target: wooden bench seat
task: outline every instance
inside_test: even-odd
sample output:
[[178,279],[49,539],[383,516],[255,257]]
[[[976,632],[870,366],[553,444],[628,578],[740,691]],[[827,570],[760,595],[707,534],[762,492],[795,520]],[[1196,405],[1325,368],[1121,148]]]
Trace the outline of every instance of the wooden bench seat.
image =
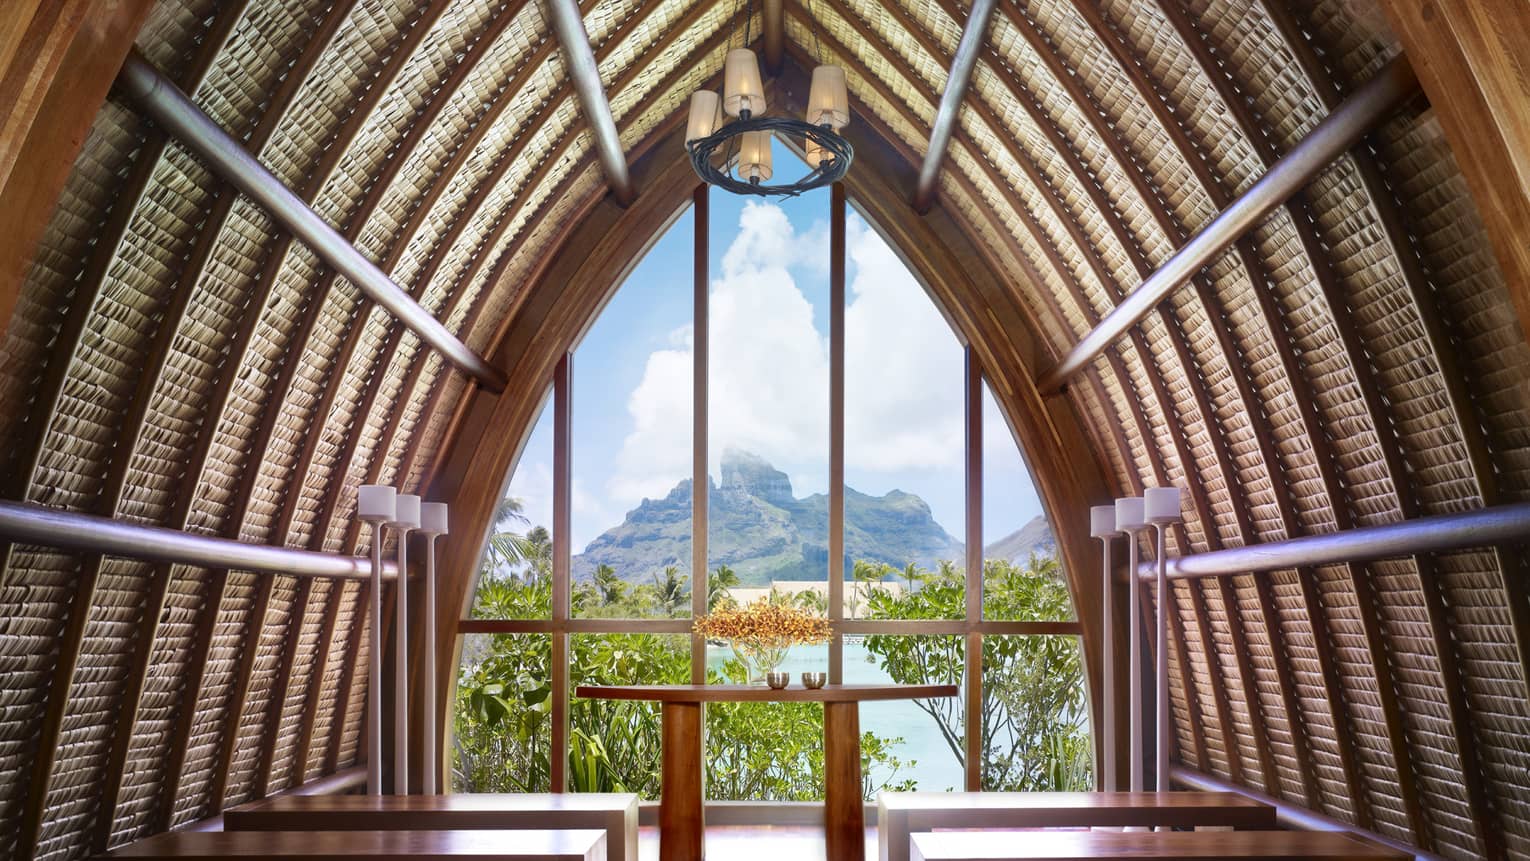
[[565,794],[473,794],[392,796],[342,795],[310,796],[279,796],[244,804],[224,812],[224,826],[227,831],[383,830],[558,829],[600,829],[606,833],[606,850],[611,861],[637,861],[638,796],[630,793],[569,793]]
[[914,861],[1079,861],[1083,859],[1196,859],[1200,861],[1296,861],[1309,858],[1319,861],[1404,861],[1412,856],[1336,832],[1278,831],[1168,832],[1048,832],[1013,833],[983,832],[928,832],[916,834],[910,839]]
[[1234,793],[1190,792],[1119,792],[1115,793],[1083,792],[883,792],[878,798],[878,829],[881,861],[908,861],[910,833],[942,828],[1017,828],[1145,826],[1218,826],[1242,829],[1275,829],[1277,816],[1274,808]]
[[597,829],[555,830],[458,830],[173,832],[156,835],[120,848],[100,857],[107,859],[161,859],[165,861],[205,861],[224,858],[265,858],[274,861],[380,861],[437,857],[459,861],[606,861],[606,833]]

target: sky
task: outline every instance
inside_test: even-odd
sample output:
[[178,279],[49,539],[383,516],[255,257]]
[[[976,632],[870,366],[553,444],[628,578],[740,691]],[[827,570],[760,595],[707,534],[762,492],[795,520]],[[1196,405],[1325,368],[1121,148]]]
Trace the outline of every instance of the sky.
[[[714,481],[723,451],[730,446],[756,453],[789,475],[797,497],[828,491],[829,190],[823,189],[791,199],[748,199],[717,190],[711,195],[710,272],[709,454]],[[690,474],[692,451],[692,243],[695,214],[688,208],[639,262],[576,348],[573,364],[573,547],[576,554],[646,497],[661,497]],[[847,221],[846,393],[846,484],[872,496],[899,489],[927,500],[938,523],[959,540],[963,538],[962,346],[928,295],[887,244],[853,209]],[[984,543],[998,540],[1041,513],[1040,504],[1010,430],[984,387]],[[531,523],[551,524],[552,409],[547,408],[531,434],[508,492],[522,500]],[[778,142],[774,154],[779,177],[804,166]]]

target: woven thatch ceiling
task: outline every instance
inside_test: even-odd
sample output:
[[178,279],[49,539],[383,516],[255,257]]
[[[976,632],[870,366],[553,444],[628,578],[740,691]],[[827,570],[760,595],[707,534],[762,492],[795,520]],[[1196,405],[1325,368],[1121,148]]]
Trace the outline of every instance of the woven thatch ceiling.
[[[5,498],[264,543],[342,553],[360,548],[354,488],[369,481],[424,488],[448,456],[455,422],[475,387],[119,97],[101,107],[26,277],[4,341]],[[1196,552],[1523,499],[1530,486],[1530,352],[1464,180],[1426,102],[1415,99],[1080,375],[1062,396],[1090,437],[1087,453],[1120,492],[1166,482],[1188,487],[1192,511],[1175,551]],[[531,0],[160,0],[146,16],[136,47],[474,350],[495,358],[545,262],[607,187],[544,6]],[[980,267],[1019,309],[1039,361],[1059,358],[1131,289],[1401,49],[1382,16],[1361,1],[1032,0],[999,4],[940,177],[939,206],[981,252]],[[354,762],[359,734],[364,590],[356,585],[164,566],[8,544],[0,579],[0,854],[70,857],[186,821]],[[1446,856],[1476,858],[1530,845],[1530,715],[1526,574],[1516,553],[1487,550],[1181,586],[1173,653],[1181,763]],[[959,0],[819,0],[787,3],[783,15],[786,62],[797,74],[815,58],[847,67],[857,110],[851,141],[918,166],[967,14]],[[628,159],[680,159],[678,147],[657,151],[692,90],[716,76],[745,4],[701,0],[585,0],[581,10]],[[1039,368],[1000,362],[987,370],[1007,391],[1027,387]]]

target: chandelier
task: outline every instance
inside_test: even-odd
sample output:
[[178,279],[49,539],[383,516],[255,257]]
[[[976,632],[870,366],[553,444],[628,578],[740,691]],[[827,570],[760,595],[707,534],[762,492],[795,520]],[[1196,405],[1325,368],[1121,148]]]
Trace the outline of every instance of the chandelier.
[[[805,118],[765,115],[767,108],[759,65],[752,50],[742,47],[727,51],[722,94],[702,89],[691,95],[685,145],[694,170],[703,181],[736,194],[790,197],[837,182],[845,176],[853,158],[853,147],[839,132],[847,126],[850,118],[846,74],[839,66],[819,65],[813,71]],[[771,141],[774,134],[800,139],[811,172],[791,184],[767,184],[773,177]],[[746,12],[743,44],[748,44],[748,23],[752,17],[752,8]]]

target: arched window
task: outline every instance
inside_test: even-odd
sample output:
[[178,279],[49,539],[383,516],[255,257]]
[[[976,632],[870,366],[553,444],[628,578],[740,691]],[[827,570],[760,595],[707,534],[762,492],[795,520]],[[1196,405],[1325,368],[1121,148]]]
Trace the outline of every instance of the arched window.
[[[700,192],[633,268],[557,373],[543,414],[529,434],[486,553],[462,637],[454,721],[454,787],[459,791],[627,790],[658,798],[659,719],[649,704],[570,698],[576,685],[741,681],[731,650],[691,634],[692,619],[722,601],[784,600],[825,615],[836,632],[830,645],[794,648],[783,669],[827,671],[833,681],[957,682],[963,695],[947,700],[869,703],[862,709],[868,798],[882,788],[1086,789],[1093,783],[1077,623],[1051,535],[1023,460],[970,352],[895,251],[844,198],[826,189],[780,203]],[[707,707],[707,793],[712,799],[809,800],[822,797],[821,711],[816,705],[753,703]],[[795,158],[778,143],[775,160]]]

